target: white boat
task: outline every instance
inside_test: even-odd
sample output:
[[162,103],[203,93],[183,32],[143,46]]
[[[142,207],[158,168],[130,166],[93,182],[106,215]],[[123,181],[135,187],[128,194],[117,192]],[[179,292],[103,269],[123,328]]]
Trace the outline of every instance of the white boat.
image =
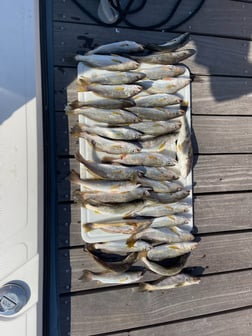
[[1,0],[0,5],[1,44],[0,53],[0,171],[0,291],[0,335],[38,336],[42,335],[43,244],[43,140],[41,90],[40,45],[39,30],[39,0]]

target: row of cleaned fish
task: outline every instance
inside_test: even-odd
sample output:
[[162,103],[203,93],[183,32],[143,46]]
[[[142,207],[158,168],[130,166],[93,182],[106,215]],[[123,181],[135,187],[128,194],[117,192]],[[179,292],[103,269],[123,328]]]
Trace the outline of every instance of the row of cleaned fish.
[[[193,49],[176,50],[188,42],[190,34],[186,33],[162,45],[149,44],[144,45],[131,41],[116,42],[98,47],[83,55],[76,55],[75,60],[84,64],[85,74],[78,77],[77,88],[78,93],[85,92],[85,99],[71,102],[66,108],[67,115],[79,115],[82,121],[75,125],[72,130],[72,136],[83,139],[88,143],[92,152],[98,154],[96,161],[87,160],[81,153],[76,153],[76,158],[85,169],[93,178],[82,178],[73,170],[69,178],[72,183],[79,185],[81,189],[74,192],[74,198],[81,206],[94,213],[102,216],[103,220],[82,224],[83,231],[87,234],[98,231],[111,235],[119,235],[125,239],[106,241],[99,241],[86,244],[86,251],[98,264],[104,268],[104,272],[97,273],[87,270],[83,270],[82,280],[94,280],[101,283],[125,284],[140,281],[146,269],[165,277],[151,284],[141,284],[141,290],[153,290],[173,288],[198,283],[200,280],[181,272],[185,266],[188,253],[197,247],[194,236],[183,227],[189,224],[191,207],[190,191],[183,184],[191,170],[192,156],[190,133],[186,115],[187,103],[178,91],[189,85],[190,79],[183,76],[186,68],[176,64],[195,54]],[[138,262],[142,263],[141,271],[132,271],[131,266]]]

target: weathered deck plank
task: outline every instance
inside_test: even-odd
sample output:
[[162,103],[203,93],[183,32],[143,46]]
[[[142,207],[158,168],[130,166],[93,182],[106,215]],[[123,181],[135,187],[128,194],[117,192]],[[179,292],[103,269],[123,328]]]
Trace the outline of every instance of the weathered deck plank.
[[[192,122],[194,154],[221,154],[244,153],[252,153],[252,118],[247,116],[220,116],[192,115]],[[56,114],[56,133],[57,155],[61,156],[70,155],[74,155],[78,147],[78,140],[74,138],[66,136],[77,120],[76,116],[68,118],[65,114],[60,112]]]
[[[251,76],[252,70],[250,63],[252,59],[252,54],[250,46],[252,42],[236,39],[232,39],[199,35],[192,35],[191,40],[186,47],[193,48],[197,51],[196,55],[182,62],[189,67],[192,73],[197,74],[225,75],[232,76]],[[74,59],[75,53],[83,53],[97,45],[126,39],[135,40],[140,43],[163,41],[163,34],[159,32],[145,31],[139,31],[127,29],[120,29],[119,33],[113,28],[106,28],[88,25],[84,27],[82,25],[70,23],[60,23],[56,22],[54,28],[54,35],[55,57],[54,62],[56,66],[76,66]],[[173,35],[167,34],[166,39]]]
[[[83,295],[72,296],[70,302],[71,311],[75,313],[71,317],[71,336],[96,335],[100,333],[106,333],[119,330],[125,330],[145,326],[155,326],[155,324],[180,320],[186,318],[225,311],[232,309],[246,307],[252,305],[252,271],[241,271],[204,277],[202,281],[199,285],[171,290],[164,296],[164,292],[142,293],[135,287],[113,289],[102,292],[94,292]],[[66,296],[62,298],[62,320],[65,320],[69,311],[64,309],[64,302],[67,298]]]
[[[209,233],[228,232],[252,229],[252,225],[251,218],[252,214],[251,203],[251,193],[232,193],[230,194],[221,194],[196,196],[194,200],[194,224],[199,234],[204,233]],[[68,204],[60,204],[58,208],[59,223],[58,224],[58,243],[59,247],[78,246],[82,245],[83,241],[81,237],[80,208],[70,203]]]
[[[194,194],[203,193],[210,193],[242,191],[252,191],[252,173],[249,171],[252,164],[252,154],[243,155],[237,154],[235,155],[204,155],[196,157],[197,161],[193,168],[194,176],[193,180]],[[79,164],[75,159],[71,159],[68,163],[67,159],[63,159],[58,162],[59,166],[58,171],[59,172],[58,179],[58,201],[67,201],[72,199],[70,192],[78,188],[78,185],[71,185],[67,178],[71,169],[79,170]]]
[[[186,267],[193,268],[194,274],[214,274],[222,272],[226,272],[245,269],[252,268],[252,252],[251,248],[252,240],[252,232],[245,232],[247,233],[228,234],[205,236],[201,238],[198,248],[192,252],[187,261]],[[59,289],[60,293],[64,293],[70,291],[74,292],[94,288],[101,288],[102,286],[98,285],[94,282],[85,282],[78,280],[82,274],[82,270],[87,269],[98,272],[103,271],[103,268],[96,263],[89,255],[80,248],[79,249],[63,250],[59,251],[60,268],[59,269]],[[149,272],[148,272],[140,282],[148,281],[147,279],[158,278]],[[66,269],[70,268],[72,273],[66,273]],[[139,265],[144,266],[141,263]]]
[[[181,321],[178,323],[171,323],[160,326],[153,327],[136,330],[128,332],[128,336],[167,336],[167,334],[174,336],[188,335],[188,332],[195,336],[202,336],[203,333],[206,336],[212,336],[218,334],[218,336],[247,336],[252,333],[252,328],[251,319],[252,309],[241,309],[243,310],[229,312],[222,314],[218,314],[213,316],[209,316],[201,318],[193,319],[189,321]],[[122,336],[125,334],[117,333],[113,336]]]
[[[193,101],[192,112],[193,114],[218,115],[251,115],[251,111],[248,107],[251,101],[251,96],[252,78],[246,78],[224,77],[212,76],[196,76],[192,84],[192,93]],[[64,105],[73,100],[77,99],[76,82],[77,70],[73,68],[55,67],[54,71],[55,81],[55,107],[56,111],[63,111]]]
[[[198,13],[186,23],[176,28],[180,31],[188,31],[203,34],[208,34],[237,37],[250,38],[250,33],[252,28],[251,23],[250,3],[231,2],[228,0],[212,0],[210,1],[206,1]],[[144,10],[136,14],[127,16],[132,23],[146,25],[156,24],[157,22],[162,20],[167,16],[170,11],[170,7],[174,5],[173,1],[166,2],[164,7],[163,2],[159,1],[148,1]],[[94,23],[94,21],[88,18],[75,4],[69,1],[54,0],[54,20],[83,23]],[[176,22],[181,18],[188,14],[188,12],[194,8],[191,2],[183,1],[180,6],[173,20],[169,22],[169,25]],[[95,17],[97,14],[98,0],[85,0],[85,6]],[[148,13],[153,13],[153,15],[148,15]],[[160,28],[168,27],[165,25]]]

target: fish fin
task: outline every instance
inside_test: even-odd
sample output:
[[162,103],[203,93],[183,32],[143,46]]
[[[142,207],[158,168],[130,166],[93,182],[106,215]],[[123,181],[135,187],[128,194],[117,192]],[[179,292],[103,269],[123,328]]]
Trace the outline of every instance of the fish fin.
[[138,252],[137,260],[138,259],[146,258],[147,254],[147,252],[148,251],[145,250]]
[[136,233],[132,234],[127,240],[126,243],[128,247],[133,247],[137,239],[135,235],[137,234]]
[[140,283],[139,286],[139,291],[151,291],[152,289],[152,285],[151,285],[147,283]]
[[80,176],[79,175],[74,169],[72,169],[70,175],[68,176],[68,180],[73,183],[75,184],[79,184],[80,180]]
[[92,275],[93,275],[91,271],[87,270],[83,270],[83,274],[82,275],[79,279],[79,280],[86,281],[91,281],[92,279]]
[[104,163],[111,163],[117,158],[106,156],[102,158],[101,162]]

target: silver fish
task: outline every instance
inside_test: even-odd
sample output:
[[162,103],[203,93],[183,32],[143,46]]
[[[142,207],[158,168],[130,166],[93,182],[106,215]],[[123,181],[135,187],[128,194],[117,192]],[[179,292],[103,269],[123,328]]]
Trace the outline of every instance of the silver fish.
[[140,216],[146,216],[157,217],[175,214],[179,213],[188,212],[190,209],[190,205],[187,203],[179,202],[167,204],[146,200],[144,202],[144,206],[140,209],[138,209],[130,214],[131,216],[135,215]]
[[187,177],[192,168],[193,154],[193,152],[191,140],[191,136],[187,120],[184,115],[183,117],[179,117],[182,124],[181,127],[180,131],[178,135],[177,144],[177,150],[178,164],[181,172],[181,176],[184,178]]
[[99,69],[88,67],[86,67],[85,72],[85,76],[80,75],[77,81],[77,91],[82,91],[82,85],[83,81],[82,81],[84,78],[84,83],[93,84],[93,83],[106,84],[130,84],[142,79],[146,77],[145,73],[141,72],[133,71],[127,71],[123,72],[119,71],[111,71]]
[[149,55],[143,56],[132,56],[132,58],[139,62],[142,62],[154,64],[167,64],[171,65],[176,64],[186,59],[195,54],[195,50],[191,49],[185,49],[181,50],[172,52],[167,52],[153,53]]
[[186,111],[180,108],[171,107],[165,108],[157,108],[143,107],[135,106],[133,107],[127,108],[127,110],[133,113],[139,117],[139,118],[144,119],[155,121],[169,120],[172,119],[176,118],[185,114],[187,112]]
[[104,272],[98,273],[92,272],[88,270],[84,270],[82,276],[78,279],[81,280],[86,281],[90,281],[92,280],[102,284],[127,284],[135,282],[141,279],[143,275],[143,271],[133,272],[118,273]]
[[[175,93],[183,88],[188,85],[191,81],[191,80],[192,79],[179,77],[180,78],[167,77],[169,78],[165,78],[157,80],[151,80],[145,79],[138,82],[139,85],[147,92],[151,94],[162,93],[167,93],[171,94]],[[117,97],[120,98],[122,97]]]
[[158,228],[149,227],[145,229],[132,235],[127,241],[130,243],[136,241],[137,239],[141,239],[149,241],[162,242],[171,243],[175,243],[188,241],[192,241],[195,237],[190,233],[177,227],[172,227],[168,228],[166,227]]
[[70,134],[76,137],[80,137],[81,136],[81,132],[87,132],[90,134],[94,134],[115,140],[133,140],[140,139],[142,135],[142,133],[138,131],[128,127],[107,127],[95,125],[90,126],[82,123],[79,123],[73,127]]
[[80,107],[82,108],[70,109],[66,109],[68,115],[82,115],[97,122],[106,123],[110,125],[123,124],[133,123],[136,122],[140,122],[141,120],[139,117],[132,113],[128,111],[121,109],[106,109],[102,108],[84,107]]
[[122,180],[134,180],[136,177],[137,173],[141,173],[141,171],[136,169],[132,167],[126,167],[117,165],[105,164],[100,163],[92,161],[85,160],[85,159],[80,153],[76,153],[75,157],[80,163],[84,164],[90,173],[101,178],[111,180],[117,181]]
[[137,211],[141,209],[143,206],[143,201],[141,200],[125,203],[117,203],[119,204],[111,203],[106,203],[94,202],[90,200],[87,202],[83,201],[83,199],[77,195],[78,199],[78,203],[79,203],[84,207],[96,213],[97,214],[104,214],[115,215],[123,217],[128,217],[133,211]]
[[167,77],[175,77],[184,74],[185,70],[185,67],[178,66],[172,65],[154,65],[150,67],[150,65],[149,64],[141,63],[138,69],[136,70],[139,71],[145,74],[148,79],[155,80],[161,79]]
[[140,187],[130,191],[118,192],[110,192],[112,193],[97,191],[85,192],[75,191],[73,195],[75,196],[77,195],[81,197],[82,198],[84,202],[95,201],[103,203],[117,203],[130,202],[134,200],[147,198],[149,195],[148,189],[146,188]]
[[97,135],[90,134],[86,132],[81,132],[80,135],[89,142],[89,144],[93,146],[96,150],[108,153],[116,154],[133,153],[138,152],[142,149],[141,148],[135,144],[129,142],[118,140],[112,140],[101,137]]
[[118,240],[120,241],[115,241],[100,243],[94,243],[93,246],[94,248],[104,250],[102,251],[121,253],[126,253],[135,252],[146,251],[150,249],[151,245],[148,243],[144,241],[139,240],[135,242],[133,246],[128,246],[128,245],[125,240]]
[[181,98],[175,95],[163,93],[162,94],[142,95],[136,96],[134,97],[134,101],[136,106],[145,107],[163,107],[169,105],[181,104],[182,100]]
[[149,269],[155,273],[160,275],[167,276],[172,276],[177,274],[180,273],[183,268],[184,268],[185,262],[181,262],[177,265],[175,266],[165,267],[155,262],[151,261],[144,256],[144,253],[146,254],[146,252],[143,253],[140,253],[140,257],[142,261],[145,265]]
[[171,181],[159,181],[142,177],[137,177],[137,182],[141,184],[142,186],[149,187],[155,192],[166,193],[171,193],[176,192],[182,189],[182,187],[180,183]]
[[95,191],[99,191],[109,193],[117,192],[115,193],[122,192],[131,191],[139,187],[142,184],[131,181],[113,181],[97,179],[80,179],[80,177],[78,173],[74,170],[72,170],[69,179],[72,183],[82,186],[83,190]]
[[139,123],[129,124],[130,127],[146,134],[154,136],[157,136],[165,134],[174,132],[180,129],[181,125],[181,121],[175,121],[171,120],[173,121],[144,121]]
[[178,225],[188,224],[189,222],[188,218],[182,216],[174,215],[169,215],[165,216],[159,217],[152,219],[151,227],[155,228],[164,227],[172,227]]
[[190,190],[186,190],[184,189],[179,191],[170,193],[164,192],[150,192],[148,198],[159,202],[162,203],[172,203],[176,202],[185,198],[190,194]]
[[193,277],[187,274],[183,273],[179,273],[179,274],[172,276],[167,277],[164,279],[152,282],[151,284],[149,283],[143,283],[139,284],[139,290],[142,291],[149,291],[164,290],[181,287],[184,287],[192,285],[199,284],[200,283],[200,279],[196,277]]
[[126,53],[139,52],[144,50],[144,46],[140,44],[133,41],[128,41],[127,40],[123,41],[115,42],[99,46],[87,52],[86,55],[99,54],[119,54],[123,53],[124,54]]
[[145,48],[155,51],[173,51],[182,47],[187,44],[190,38],[190,33],[186,32],[187,33],[182,34],[163,44],[161,44],[149,43],[145,45]]
[[117,99],[121,99],[130,98],[136,95],[142,91],[143,87],[139,85],[133,84],[115,84],[111,85],[107,84],[108,85],[98,84],[97,83],[91,84],[85,83],[84,79],[83,78],[79,80],[81,83],[81,91],[79,85],[79,92],[84,92],[91,91],[100,96],[110,98]]
[[138,68],[139,64],[135,61],[131,59],[116,55],[98,55],[95,54],[91,55],[76,55],[74,59],[78,62],[82,62],[92,67],[100,68],[105,70],[122,71],[134,70]]
[[151,225],[152,221],[153,220],[145,219],[123,219],[118,221],[100,222],[87,223],[83,224],[83,229],[87,232],[98,229],[102,230],[106,232],[113,233],[132,234]]
[[176,165],[177,161],[174,159],[161,153],[155,152],[139,152],[141,153],[127,154],[121,155],[120,158],[107,158],[108,161],[110,159],[111,162],[115,162],[120,163],[126,165],[139,165],[156,167],[165,166],[172,166]]
[[197,248],[198,244],[199,243],[193,242],[181,242],[177,243],[169,244],[164,244],[157,246],[152,247],[147,253],[147,256],[150,260],[159,261],[169,258],[174,258],[185,254],[190,252],[196,248]]
[[[71,113],[71,111],[75,109],[79,109],[84,107],[89,108],[87,107],[92,107],[104,109],[118,109],[135,106],[135,102],[131,99],[116,99],[101,97],[97,95],[95,99],[93,98],[89,100],[81,101],[76,100],[71,102],[65,109],[66,113]],[[80,113],[76,113],[74,114],[78,114]]]

